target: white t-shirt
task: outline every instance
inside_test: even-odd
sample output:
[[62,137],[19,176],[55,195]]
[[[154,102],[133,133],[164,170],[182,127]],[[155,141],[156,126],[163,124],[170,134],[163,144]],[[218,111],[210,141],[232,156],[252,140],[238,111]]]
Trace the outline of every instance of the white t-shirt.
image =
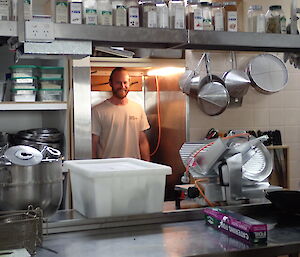
[[139,145],[139,134],[150,127],[145,113],[139,104],[129,100],[126,105],[115,105],[106,99],[105,101],[93,107],[92,112],[92,133],[100,137],[100,153],[99,158],[129,157],[141,159]]

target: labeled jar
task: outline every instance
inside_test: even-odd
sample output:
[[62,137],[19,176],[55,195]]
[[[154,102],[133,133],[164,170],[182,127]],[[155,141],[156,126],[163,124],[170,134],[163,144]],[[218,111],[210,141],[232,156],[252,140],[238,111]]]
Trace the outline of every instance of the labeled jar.
[[175,29],[184,29],[186,28],[185,21],[185,8],[184,1],[180,0],[170,0],[169,3],[169,22],[170,28]]
[[262,7],[261,5],[253,5],[249,7],[247,15],[248,23],[248,32],[256,32],[263,33],[266,31],[266,27],[265,16],[263,12]]
[[113,25],[112,5],[111,1],[107,0],[99,0],[97,1],[98,19],[98,24],[102,25],[106,25],[110,26]]
[[137,0],[127,0],[125,3],[127,10],[127,23],[129,27],[140,27],[140,23],[139,6]]
[[212,14],[213,26],[215,31],[224,31],[225,29],[225,10],[223,4],[223,3],[218,2],[214,2],[213,4],[212,2]]
[[83,3],[83,16],[84,24],[96,25],[98,24],[97,9],[97,4],[96,0],[84,0]]
[[164,0],[156,0],[156,4],[157,18],[157,28],[169,28],[169,9],[167,5]]
[[212,4],[208,2],[201,2],[202,11],[203,21],[203,30],[205,30],[209,31],[213,30],[212,15]]
[[203,28],[203,18],[201,4],[201,0],[188,0],[187,3],[187,28],[191,30],[200,30],[200,27]]
[[113,18],[113,25],[116,26],[127,26],[127,12],[125,4],[126,3],[122,0],[112,0]]
[[281,5],[271,5],[268,10],[265,17],[266,19],[266,32],[269,33],[286,33],[286,18],[283,11]]
[[68,1],[66,0],[56,0],[55,5],[55,22],[58,23],[68,23],[69,18],[68,7]]
[[142,23],[143,27],[150,28],[156,28],[157,26],[157,17],[156,4],[155,0],[142,0],[144,1],[140,2],[141,7],[142,19]]
[[235,32],[239,31],[238,30],[238,21],[237,6],[237,2],[224,2],[225,16],[225,25],[226,31]]

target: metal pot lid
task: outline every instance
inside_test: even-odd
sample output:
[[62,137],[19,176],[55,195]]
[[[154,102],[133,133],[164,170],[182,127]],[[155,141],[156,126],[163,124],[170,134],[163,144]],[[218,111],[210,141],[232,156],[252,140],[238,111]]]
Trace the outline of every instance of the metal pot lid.
[[254,86],[256,86],[264,92],[269,93],[274,93],[279,91],[284,88],[288,80],[288,72],[286,67],[282,61],[277,57],[273,55],[269,54],[262,54],[253,58],[250,62],[248,66],[248,74],[251,81]]
[[225,110],[229,103],[230,99],[229,93],[222,83],[216,81],[212,81],[203,85],[200,89],[198,95],[198,102],[205,113],[211,116],[217,115],[220,114],[225,111]]
[[34,148],[27,146],[21,145],[17,145],[19,146],[14,146],[7,149],[4,154],[4,157],[8,160],[13,164],[23,166],[29,166],[38,164],[42,161],[43,157],[41,153],[41,152]]

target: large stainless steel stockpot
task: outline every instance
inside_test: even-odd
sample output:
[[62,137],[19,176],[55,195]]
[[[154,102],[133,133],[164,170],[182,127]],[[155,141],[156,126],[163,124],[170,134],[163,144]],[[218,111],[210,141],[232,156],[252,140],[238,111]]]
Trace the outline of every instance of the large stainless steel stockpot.
[[62,183],[63,179],[62,170],[62,163],[61,159],[46,159],[35,165],[25,166],[11,164],[10,162],[0,165],[0,210],[18,210],[27,209],[29,204],[35,207],[40,207],[43,211],[43,216],[48,217],[56,212],[62,200]]

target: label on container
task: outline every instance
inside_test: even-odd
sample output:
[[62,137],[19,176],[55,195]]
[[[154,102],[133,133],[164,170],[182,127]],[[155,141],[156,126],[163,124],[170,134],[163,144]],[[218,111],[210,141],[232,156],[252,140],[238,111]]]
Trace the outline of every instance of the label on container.
[[203,30],[203,13],[202,9],[198,9],[200,8],[194,10],[194,30]]
[[237,32],[237,22],[238,24],[237,12],[235,11],[228,11],[227,14],[227,31]]
[[175,15],[174,28],[177,29],[185,29],[185,10],[184,6],[176,6],[175,11]]
[[101,25],[110,25],[111,27],[112,23],[112,11],[110,10],[101,10],[99,14],[100,22]]
[[70,23],[75,24],[82,24],[82,3],[71,2],[70,5]]
[[97,10],[95,9],[86,9],[85,12],[85,24],[96,25],[98,24],[97,18],[98,20],[97,14]]
[[115,18],[114,25],[117,26],[127,26],[127,14],[126,7],[123,5],[117,5],[115,10],[114,11],[114,20]]
[[137,27],[141,26],[139,24],[139,11],[138,7],[129,7],[128,10],[128,26],[131,27]]
[[10,12],[10,1],[8,0],[0,0],[0,20],[7,20],[5,21],[9,20]]
[[58,1],[56,2],[55,13],[55,19],[56,23],[68,23],[68,2]]
[[24,0],[24,19],[27,20],[31,20],[32,18],[32,1],[30,0]]
[[224,31],[224,16],[222,11],[217,11],[216,13],[215,11],[214,22],[214,27],[215,31]]
[[169,10],[167,6],[162,6],[157,8],[158,27],[159,28],[169,28]]

